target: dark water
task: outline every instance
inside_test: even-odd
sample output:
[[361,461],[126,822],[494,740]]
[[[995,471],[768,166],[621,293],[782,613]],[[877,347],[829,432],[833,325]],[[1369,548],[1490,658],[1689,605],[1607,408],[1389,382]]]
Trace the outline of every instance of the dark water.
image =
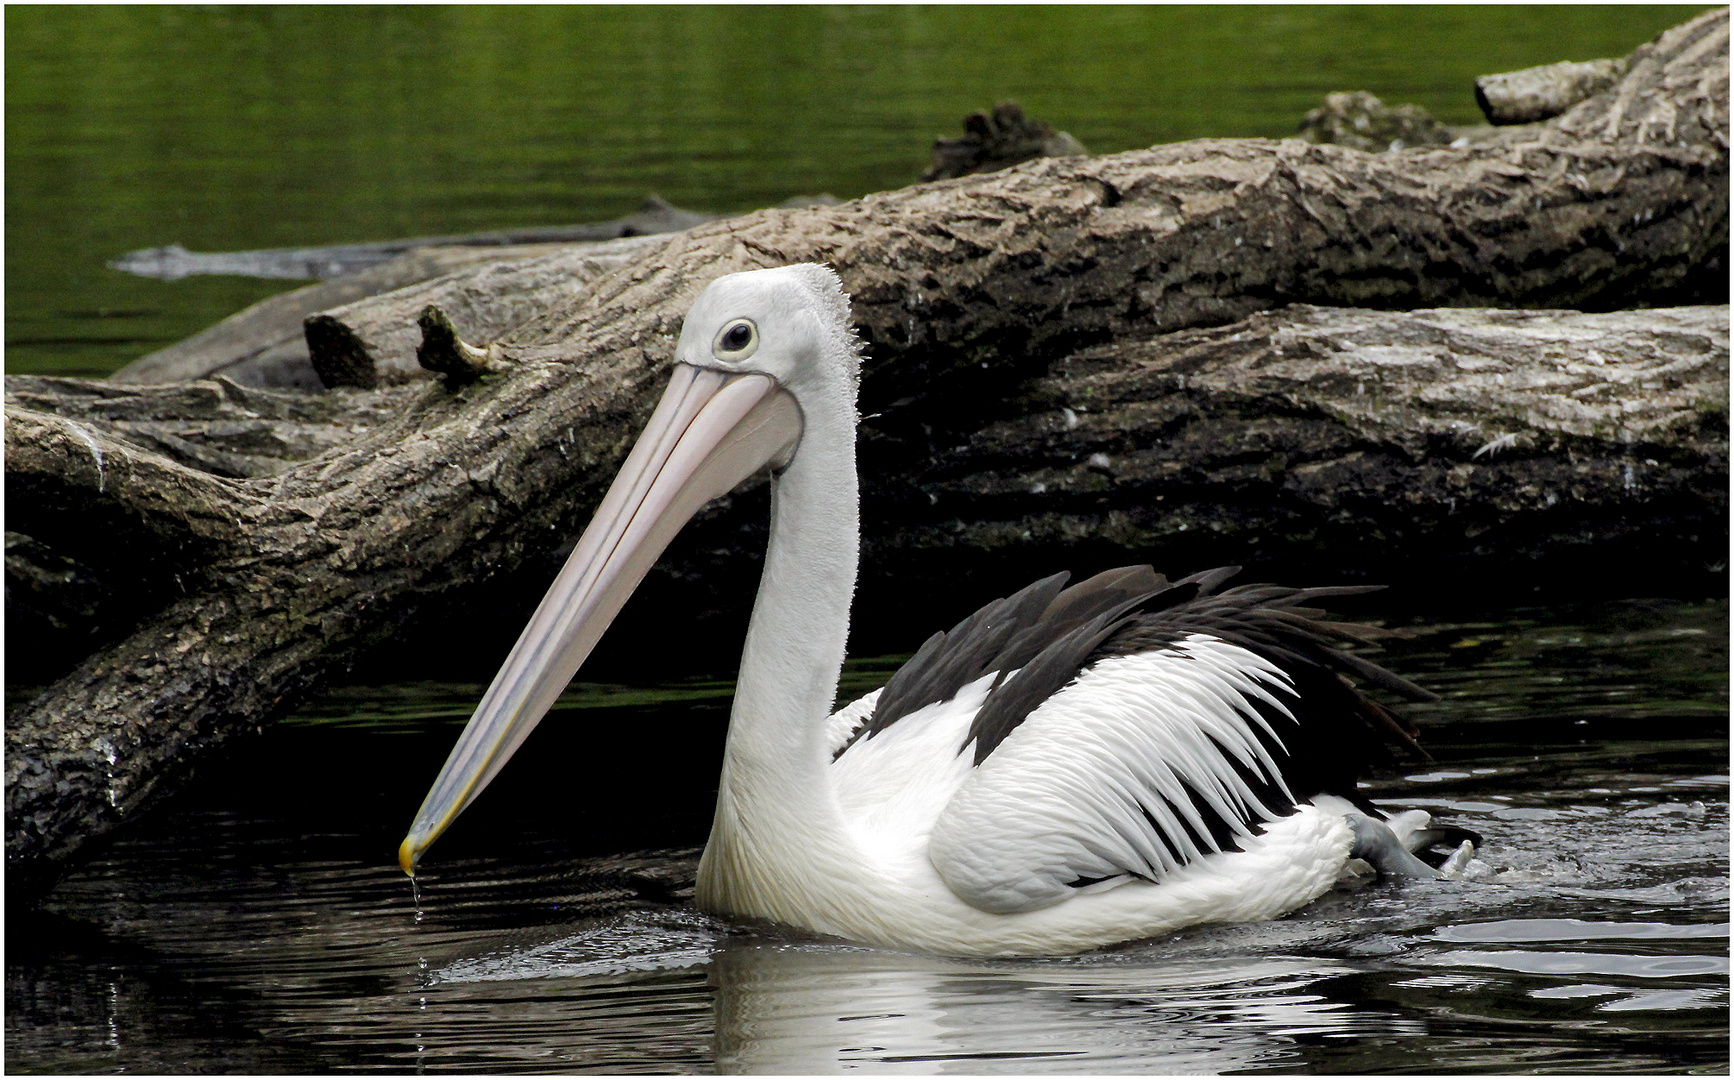
[[[8,919],[5,1064],[11,1072],[351,1071],[884,1072],[1727,1072],[1728,1067],[1727,604],[1651,601],[1443,623],[1420,620],[1384,659],[1444,698],[1411,710],[1436,761],[1392,767],[1371,781],[1370,794],[1389,806],[1425,806],[1489,839],[1468,880],[1370,887],[1331,895],[1275,923],[1204,928],[1101,954],[1058,960],[967,962],[778,935],[712,922],[683,899],[714,791],[729,685],[689,682],[658,688],[577,686],[500,779],[431,853],[419,910],[393,860],[395,844],[481,686],[431,683],[339,690],[210,772],[172,808],[63,882],[41,915]],[[888,662],[854,665],[847,695],[883,681]]]
[[1621,55],[1703,8],[1687,6],[1431,7],[995,7],[9,6],[6,10],[6,372],[103,375],[294,283],[226,277],[152,281],[105,268],[121,252],[178,243],[198,252],[308,245],[611,219],[634,211],[649,191],[696,210],[741,211],[824,191],[846,199],[914,181],[937,134],[959,135],[963,115],[1008,97],[1102,153],[1204,136],[1287,136],[1328,91],[1361,89],[1427,107],[1446,123],[1477,123],[1473,77],[1552,61]]

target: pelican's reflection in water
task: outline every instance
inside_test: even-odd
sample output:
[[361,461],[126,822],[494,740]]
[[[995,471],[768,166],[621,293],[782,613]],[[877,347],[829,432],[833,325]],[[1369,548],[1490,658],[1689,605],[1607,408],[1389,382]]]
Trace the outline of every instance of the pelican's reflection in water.
[[820,1073],[863,1070],[878,1072],[1098,1072],[1134,1066],[1140,1071],[1190,1074],[1305,1064],[1305,1043],[1332,1035],[1420,1035],[1422,1024],[1329,998],[1330,984],[1357,971],[1339,960],[1281,955],[1183,957],[1160,945],[1076,958],[1036,960],[959,960],[824,942],[732,934],[700,915],[673,912],[625,917],[565,939],[446,964],[430,975],[429,984],[462,994],[463,986],[523,979],[618,985],[707,972],[712,995],[714,1068],[723,1072]]
[[1299,1037],[1382,1030],[1386,1034],[1419,1034],[1419,1023],[1366,1014],[1320,995],[1317,985],[1351,970],[1328,960],[1277,957],[1159,963],[1128,952],[1063,961],[945,959],[839,946],[735,940],[721,946],[710,967],[716,998],[716,1067],[723,1072],[821,1073],[859,1070],[908,1073],[1065,1072],[1094,1073],[1134,1064],[1140,1072],[1195,1074],[1302,1062]]

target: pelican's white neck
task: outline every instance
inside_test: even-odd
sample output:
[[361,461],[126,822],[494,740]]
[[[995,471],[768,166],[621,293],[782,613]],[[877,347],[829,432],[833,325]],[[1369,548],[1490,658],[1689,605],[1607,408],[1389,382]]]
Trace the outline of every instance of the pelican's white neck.
[[[773,482],[770,534],[764,570],[749,626],[733,706],[713,828],[700,869],[698,900],[708,910],[800,922],[800,913],[783,909],[788,899],[767,883],[812,870],[810,860],[843,854],[848,834],[826,772],[829,754],[824,732],[843,664],[859,551],[859,511],[853,395],[825,395],[815,404],[803,399],[803,432],[793,460]],[[806,861],[805,872],[786,864]]]
[[731,758],[745,754],[787,757],[796,746],[811,747],[823,757],[823,723],[833,703],[845,653],[850,608],[858,567],[859,523],[853,415],[841,426],[810,415],[794,460],[772,483],[771,523],[764,572],[749,625],[731,721]]

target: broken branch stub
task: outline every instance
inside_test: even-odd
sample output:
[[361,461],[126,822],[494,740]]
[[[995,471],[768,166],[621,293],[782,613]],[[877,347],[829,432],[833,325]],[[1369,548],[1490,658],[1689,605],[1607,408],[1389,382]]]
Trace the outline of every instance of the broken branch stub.
[[[424,378],[427,370],[417,355],[422,341],[419,317],[430,305],[440,308],[456,334],[467,341],[492,342],[508,336],[523,322],[567,301],[588,283],[612,271],[650,259],[670,242],[667,235],[650,235],[591,245],[575,245],[491,262],[410,285],[317,314],[322,328],[316,333],[310,323],[306,346],[325,386],[369,387]],[[343,327],[341,336],[328,328]]]
[[449,316],[436,305],[428,304],[417,319],[423,338],[415,353],[421,366],[443,376],[448,389],[454,389],[479,377],[486,372],[489,360],[487,353],[468,344],[460,338]]
[[1546,120],[1559,115],[1581,102],[1612,87],[1626,73],[1626,61],[1622,59],[1603,59],[1584,62],[1564,62],[1476,78],[1475,83],[1476,101],[1490,123],[1496,125],[1526,124]]

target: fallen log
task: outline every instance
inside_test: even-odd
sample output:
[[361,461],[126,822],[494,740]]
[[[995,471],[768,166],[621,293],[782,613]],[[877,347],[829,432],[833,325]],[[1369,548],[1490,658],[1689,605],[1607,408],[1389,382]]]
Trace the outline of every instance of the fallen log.
[[[660,267],[610,274],[575,295],[525,297],[526,306],[546,305],[503,338],[471,337],[527,356],[568,357],[587,349],[590,330],[608,325],[629,348],[645,340],[644,312],[665,310],[688,281],[781,259],[831,262],[844,277],[861,327],[880,363],[906,365],[911,379],[1005,365],[1038,368],[1051,354],[1126,333],[1219,324],[1289,302],[1402,309],[1443,305],[1595,309],[1724,301],[1727,293],[1727,74],[1712,62],[1726,51],[1726,28],[1711,12],[1635,52],[1621,82],[1547,123],[1500,129],[1470,144],[1375,154],[1294,140],[1203,140],[1096,158],[1044,158],[1002,171],[874,195],[836,207],[758,213],[676,234],[659,253]],[[314,360],[359,385],[414,369],[413,341],[398,328],[412,326],[428,299],[412,290],[381,294],[323,314],[346,328],[345,356]]]
[[[873,574],[902,579],[898,593],[984,575],[969,564],[994,567],[985,594],[1032,571],[1053,572],[1055,551],[1094,566],[1159,552],[1174,566],[1192,569],[1231,556],[1266,575],[1391,584],[1411,603],[1643,590],[1692,594],[1715,588],[1726,566],[1728,309],[1707,307],[1605,313],[1440,309],[1401,314],[1296,306],[1220,326],[1083,349],[1019,389],[1020,406],[979,430],[880,431],[863,448],[878,480],[870,489],[867,519],[885,523],[871,538],[862,595],[874,596]],[[1607,578],[1614,567],[1642,567],[1643,584]]]
[[[7,732],[7,854],[14,890],[41,891],[75,851],[141,812],[200,756],[290,707],[325,676],[478,584],[551,558],[584,521],[652,401],[687,302],[709,279],[732,270],[811,259],[831,261],[855,297],[855,317],[872,350],[861,399],[872,420],[862,460],[901,462],[1026,415],[1069,355],[1230,322],[1302,298],[1385,306],[1476,302],[1601,304],[1707,289],[1726,244],[1726,12],[1712,11],[1638,51],[1624,81],[1554,121],[1486,145],[1377,154],[1294,142],[1213,140],[1097,159],[1045,159],[1005,171],[878,195],[836,208],[770,211],[677,234],[654,255],[603,274],[497,341],[499,362],[455,391],[436,381],[410,388],[394,416],[307,463],[256,479],[227,479],[31,415],[7,425],[8,455],[106,503],[142,546],[205,547],[185,596],[177,596],[11,716]],[[1698,456],[1713,472],[1727,412],[1699,405]],[[155,508],[152,482],[203,509],[185,532]],[[1457,469],[1466,443],[1435,438],[1418,468]],[[1098,523],[1104,542],[1144,543],[1110,516]],[[943,494],[891,489],[890,506]],[[750,496],[712,512],[724,529]],[[110,487],[106,468],[125,460],[125,487]],[[930,522],[924,544],[941,545],[944,530]],[[1045,541],[1066,540],[1064,525],[1042,530]],[[924,445],[929,427],[955,441]]]
[[[130,504],[122,492],[134,468],[165,470],[171,467],[239,480],[273,475],[354,441],[358,435],[396,415],[408,388],[370,393],[344,391],[314,395],[241,387],[224,379],[156,386],[118,384],[106,381],[13,375],[5,383],[8,418],[24,424],[8,446],[7,479],[12,511],[8,524],[6,613],[12,681],[39,684],[130,629],[144,616],[185,591],[205,555],[188,534],[196,515],[173,503],[154,510]],[[24,438],[24,432],[49,424],[42,437]]]
[[577,289],[625,265],[654,258],[672,241],[669,236],[657,235],[585,247],[573,246],[506,260],[494,260],[470,270],[451,273],[392,291],[386,304],[373,297],[307,317],[303,326],[311,364],[325,387],[368,387],[426,377],[429,372],[419,363],[420,313],[431,305],[440,309],[463,340],[495,341],[509,336],[519,325],[564,303]]
[[533,257],[566,248],[567,244],[510,249],[461,247],[415,249],[378,266],[269,297],[188,338],[134,360],[109,377],[116,383],[146,385],[219,377],[248,386],[316,391],[324,388],[312,364],[304,332],[304,321],[314,313],[452,272],[461,267],[516,257]]
[[[1637,501],[1586,527],[1597,541],[1657,515],[1642,508],[1660,492],[1698,490],[1697,473],[1713,485],[1723,447],[1714,432],[1725,411],[1727,308],[1723,306],[1596,313],[1443,308],[1404,314],[1296,305],[1229,325],[1119,341],[1064,357],[1038,378],[1006,387],[986,410],[959,421],[956,408],[910,402],[864,423],[869,520],[896,531],[895,549],[929,546],[983,548],[1021,523],[1054,512],[1058,500],[1110,492],[1157,527],[1130,546],[1184,545],[1194,512],[1180,512],[1173,491],[1145,492],[1191,470],[1252,461],[1248,441],[1270,444],[1269,436],[1212,428],[1177,437],[1177,415],[1148,413],[1151,399],[1179,409],[1201,394],[1215,402],[1184,424],[1228,422],[1227,399],[1239,395],[1257,403],[1247,415],[1262,422],[1282,411],[1329,418],[1343,441],[1305,451],[1309,462],[1381,444],[1409,461],[1469,461],[1478,475],[1568,443],[1581,463],[1617,463],[1619,498]],[[390,422],[423,390],[410,386],[309,396],[252,390],[220,382],[126,388],[74,378],[12,377],[7,400],[27,420],[50,413],[65,426],[57,440],[75,454],[86,434],[216,476],[263,478],[284,472]],[[1199,514],[1215,508],[1213,531],[1241,539],[1273,534],[1273,558],[1389,580],[1405,580],[1408,553],[1445,535],[1430,524],[1393,555],[1371,536],[1301,545],[1301,526],[1330,518],[1331,506],[1288,512],[1279,527],[1226,521],[1225,509],[1272,511],[1286,496],[1281,490],[1230,494],[1227,475],[1204,481],[1193,504]],[[104,488],[93,444],[85,444],[89,470],[21,454],[11,463],[16,525],[45,534],[55,550],[113,563],[113,576],[138,576],[151,544],[113,545],[85,525],[89,513],[37,497],[36,484]],[[1477,511],[1520,512],[1524,505],[1473,492],[1448,495],[1440,503],[1468,529]],[[1267,450],[1252,479],[1285,477],[1299,462],[1292,450]],[[1356,529],[1382,513],[1410,513],[1420,493],[1405,490],[1397,501],[1369,504]],[[1091,511],[1065,540],[1102,533],[1107,521]],[[1688,463],[1688,473],[1651,476],[1656,454]],[[1574,486],[1567,504],[1606,506]],[[1553,528],[1553,543],[1576,543],[1570,530]],[[1410,530],[1381,523],[1379,535],[1402,535]],[[1702,500],[1712,523],[1718,497]]]
[[[111,376],[112,381],[130,384],[157,384],[218,377],[246,386],[317,391],[327,387],[313,361],[307,333],[307,320],[325,310],[343,311],[343,305],[425,282],[444,278],[464,268],[480,268],[482,274],[463,276],[464,283],[508,272],[524,264],[539,265],[551,256],[565,258],[575,274],[614,265],[658,240],[655,235],[608,241],[493,247],[474,246],[419,248],[367,269],[265,299],[195,335],[129,363]],[[499,319],[514,308],[509,294],[474,321],[471,333],[499,332],[513,324]],[[439,292],[464,293],[461,284]],[[342,347],[326,347],[328,356]],[[379,382],[377,374],[366,386]],[[333,385],[346,384],[340,376]]]

